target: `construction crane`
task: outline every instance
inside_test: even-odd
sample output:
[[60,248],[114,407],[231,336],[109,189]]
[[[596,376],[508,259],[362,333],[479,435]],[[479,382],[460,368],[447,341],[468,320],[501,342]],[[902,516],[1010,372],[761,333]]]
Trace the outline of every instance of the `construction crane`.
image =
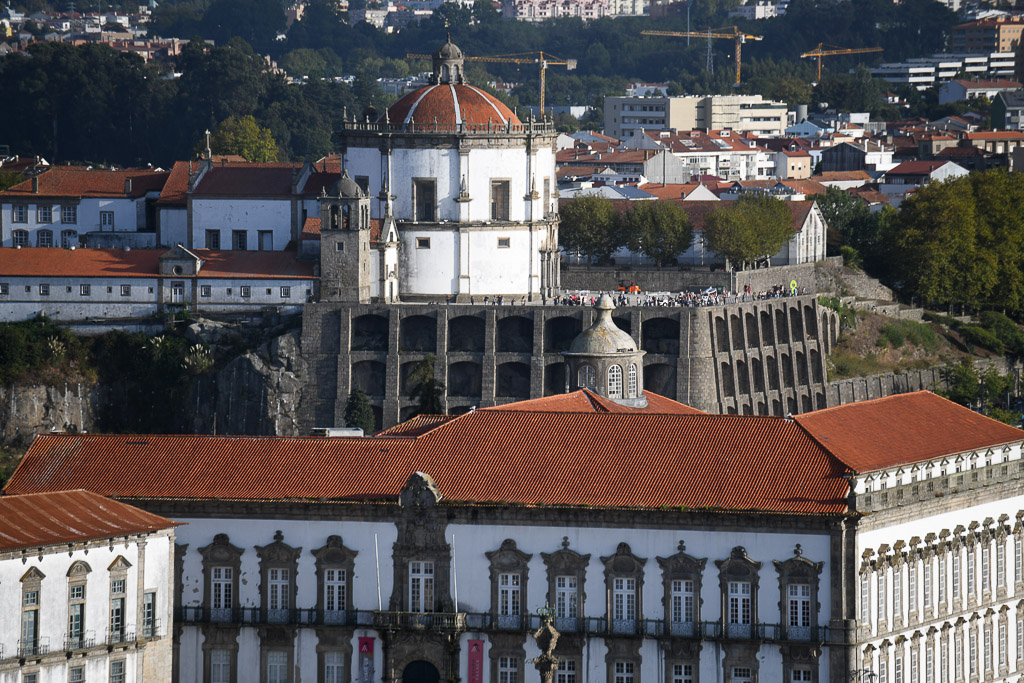
[[[490,56],[468,56],[463,58],[467,61],[514,64],[520,65],[525,64],[534,64],[539,66],[540,81],[539,94],[539,109],[542,117],[545,109],[546,71],[549,66],[565,66],[569,71],[577,69],[577,60],[573,59],[562,60],[542,51]],[[408,53],[406,59],[433,59],[432,55]]]
[[829,56],[846,55],[879,52],[883,51],[882,47],[860,48],[841,48],[837,46],[819,43],[816,49],[800,54],[801,58],[817,57],[817,82],[821,80],[822,57]]
[[734,40],[735,60],[735,86],[739,86],[741,79],[741,46],[748,40],[761,41],[763,37],[742,32],[735,26],[701,32],[697,31],[676,32],[668,31],[646,30],[641,32],[642,35],[673,37],[720,39]]

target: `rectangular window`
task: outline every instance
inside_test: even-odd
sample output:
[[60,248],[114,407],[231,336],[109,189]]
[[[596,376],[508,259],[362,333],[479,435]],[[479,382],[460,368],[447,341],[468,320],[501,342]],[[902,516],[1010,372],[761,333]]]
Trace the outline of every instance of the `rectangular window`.
[[342,653],[338,652],[326,652],[324,655],[324,683],[345,683],[344,678],[344,666]]
[[111,581],[111,585],[110,592],[113,594],[125,594],[125,579],[116,579]]
[[233,607],[233,567],[213,567],[211,570],[211,607],[214,609],[227,609]]
[[962,638],[956,637],[954,645],[954,669],[955,679],[959,681],[963,676],[963,645]]
[[240,293],[241,297],[245,298],[249,298],[251,295],[251,286],[240,286]]
[[993,646],[992,639],[992,631],[986,627],[983,634],[983,659],[985,671],[992,671],[992,650]]
[[932,605],[932,575],[930,563],[926,562],[924,563],[922,576],[923,604],[926,609],[930,608]]
[[39,205],[37,208],[37,223],[52,223],[53,219],[52,210],[52,205]]
[[9,296],[9,283],[0,283],[0,296]]
[[286,652],[280,651],[271,651],[267,653],[267,683],[287,683],[288,656]]
[[926,646],[925,679],[926,683],[934,683],[934,649],[930,646]]
[[124,660],[110,661],[110,670],[109,683],[125,683],[125,664]]
[[243,230],[236,230],[232,232],[232,248],[236,250],[247,250],[247,232]]
[[870,619],[870,575],[866,572],[861,575],[860,588],[860,618],[865,626],[869,625]]
[[938,562],[938,601],[940,605],[946,604],[946,559],[945,555],[940,555]]
[[733,667],[732,672],[732,683],[753,683],[753,676],[752,669],[748,667]]
[[273,231],[258,231],[257,238],[258,236],[258,248],[262,251],[273,251]]
[[990,591],[990,573],[991,566],[990,561],[991,551],[986,541],[986,546],[982,549],[981,558],[981,582],[983,591]]
[[430,238],[426,237],[416,237],[416,249],[430,249]]
[[543,203],[544,201],[543,211],[545,217],[552,213],[551,198],[551,181],[550,177],[545,177],[543,185]]
[[556,617],[565,618],[574,618],[578,616],[577,577],[573,575],[565,575],[561,576],[557,576],[555,581],[556,603]]
[[12,221],[16,223],[26,223],[28,213],[26,205],[16,204],[12,206]]
[[903,660],[901,656],[897,656],[894,661],[894,679],[895,683],[903,683]]
[[83,666],[77,666],[69,669],[69,683],[85,683],[85,672]]
[[12,235],[13,245],[15,247],[28,247],[28,230],[14,230]]
[[347,609],[346,601],[347,571],[344,569],[336,569],[330,568],[324,570],[324,609],[328,611],[342,611]]
[[123,635],[124,629],[124,598],[119,597],[110,599],[110,616],[109,627],[110,635],[115,638]]
[[492,180],[490,187],[490,216],[492,220],[500,220],[505,221],[509,220],[509,207],[510,183],[506,180]]
[[61,222],[64,224],[77,224],[77,206],[69,205],[64,205],[61,210]]
[[954,600],[960,599],[960,557],[958,552],[957,554],[953,556],[952,565],[952,592]]
[[231,683],[231,652],[227,650],[212,650],[210,653],[210,683]]
[[280,289],[280,298],[291,298],[291,286],[281,286]]
[[73,230],[63,230],[61,233],[61,246],[64,248],[70,248],[77,245],[77,232]]
[[1000,667],[1006,666],[1008,662],[1008,655],[1007,628],[1006,624],[1000,624],[998,628],[998,662]]
[[788,623],[789,627],[810,627],[811,623],[811,612],[810,597],[811,589],[810,584],[800,583],[791,583],[788,587],[789,612]]
[[207,298],[211,296],[211,292],[212,290],[210,285],[200,285],[200,296]]
[[878,678],[877,683],[887,683],[888,669],[888,661],[880,661],[879,663]]
[[120,285],[120,292],[121,296],[131,296],[131,285]]
[[916,683],[920,680],[919,675],[919,671],[918,652],[917,648],[912,646],[910,656],[910,680],[912,683]]
[[1014,537],[1014,577],[1016,582],[1024,581],[1024,545],[1020,536]]
[[813,679],[811,670],[807,669],[793,669],[791,673],[791,679],[792,683],[798,683],[811,682]]
[[976,676],[978,672],[978,651],[977,634],[972,632],[969,637],[969,671],[971,676]]
[[434,612],[434,599],[433,595],[434,581],[434,564],[430,562],[423,562],[415,561],[410,563],[409,579],[410,583],[409,588],[409,608],[411,612]]
[[269,609],[274,610],[281,610],[289,608],[289,598],[290,570],[286,568],[272,568],[268,570],[268,587]]
[[968,596],[973,596],[976,591],[976,582],[975,578],[976,566],[976,559],[974,549],[968,551],[967,556],[967,592]]
[[694,621],[694,580],[673,580],[671,584],[671,593],[672,623],[690,623]]
[[510,248],[510,238],[506,237],[498,237],[497,240],[497,245],[499,249],[506,249]]
[[940,683],[948,683],[949,671],[949,653],[947,647],[940,647]]
[[562,657],[559,660],[556,676],[556,683],[577,683],[577,667],[576,660]]
[[635,679],[634,670],[634,662],[629,662],[617,661],[614,665],[614,683],[634,683]]
[[636,618],[636,580],[632,578],[613,578],[613,613],[612,618],[616,620],[632,620]]
[[80,296],[90,296],[91,292],[91,286],[88,284],[80,284]]
[[748,582],[728,582],[728,623],[735,624],[750,624],[752,615],[751,610],[751,584]]
[[997,588],[1005,588],[1006,583],[1005,570],[1005,543],[1002,541],[997,541],[996,550],[996,582]]
[[894,619],[902,615],[902,583],[900,570],[893,570],[893,595],[892,599],[893,605]]
[[918,607],[917,584],[917,567],[915,563],[908,568],[908,608],[910,612],[917,612]]
[[431,222],[436,221],[436,181],[432,179],[414,179],[413,184],[414,221]]
[[219,250],[221,247],[221,234],[219,230],[206,230],[206,247],[209,249]]
[[520,615],[520,582],[521,578],[518,573],[503,573],[499,575],[498,597],[499,599],[498,612],[500,616],[516,616]]
[[693,665],[687,664],[675,664],[673,667],[672,683],[694,683],[693,670]]
[[114,230],[114,211],[100,211],[100,226],[101,230]]
[[519,678],[518,673],[518,659],[513,657],[498,657],[498,677],[499,683],[518,683]]
[[50,284],[39,284],[39,294],[42,296],[50,296]]

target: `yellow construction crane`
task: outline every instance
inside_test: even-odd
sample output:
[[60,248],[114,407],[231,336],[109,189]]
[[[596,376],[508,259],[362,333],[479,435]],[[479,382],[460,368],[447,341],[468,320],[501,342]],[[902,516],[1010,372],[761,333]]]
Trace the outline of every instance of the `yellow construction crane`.
[[882,47],[860,48],[841,48],[837,46],[819,43],[816,49],[800,54],[801,58],[817,57],[817,82],[821,80],[822,57],[827,56],[846,55],[879,52],[883,51]]
[[743,33],[735,26],[703,31],[674,32],[668,31],[646,30],[641,32],[642,35],[673,37],[720,39],[734,40],[735,60],[735,85],[739,85],[741,81],[741,46],[748,40],[761,41],[762,36]]
[[[539,66],[540,77],[539,100],[539,108],[542,117],[545,109],[545,97],[546,71],[549,66],[564,66],[570,71],[576,69],[578,61],[574,59],[562,60],[542,51],[529,52],[490,56],[468,56],[463,58],[467,61],[472,61],[494,63],[523,64],[535,64]],[[406,59],[433,59],[432,55],[408,53]]]

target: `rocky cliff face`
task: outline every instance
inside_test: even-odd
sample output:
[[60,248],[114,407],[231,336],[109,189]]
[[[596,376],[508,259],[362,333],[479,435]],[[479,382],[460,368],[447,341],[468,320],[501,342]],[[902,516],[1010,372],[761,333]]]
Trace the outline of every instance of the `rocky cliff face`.
[[67,384],[62,386],[0,386],[0,444],[26,443],[37,433],[56,431],[93,431],[97,407],[103,403],[105,392],[103,387]]

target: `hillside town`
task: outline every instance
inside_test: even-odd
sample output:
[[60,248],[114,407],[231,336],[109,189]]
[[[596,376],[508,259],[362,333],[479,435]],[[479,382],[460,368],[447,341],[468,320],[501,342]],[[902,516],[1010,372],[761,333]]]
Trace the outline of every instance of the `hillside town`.
[[951,0],[698,0],[304,1],[254,0],[91,4],[10,3],[0,11],[0,91],[20,105],[0,109],[0,604],[0,683],[710,683],[1017,683],[1024,678],[1024,44],[1024,16],[1013,3]]

